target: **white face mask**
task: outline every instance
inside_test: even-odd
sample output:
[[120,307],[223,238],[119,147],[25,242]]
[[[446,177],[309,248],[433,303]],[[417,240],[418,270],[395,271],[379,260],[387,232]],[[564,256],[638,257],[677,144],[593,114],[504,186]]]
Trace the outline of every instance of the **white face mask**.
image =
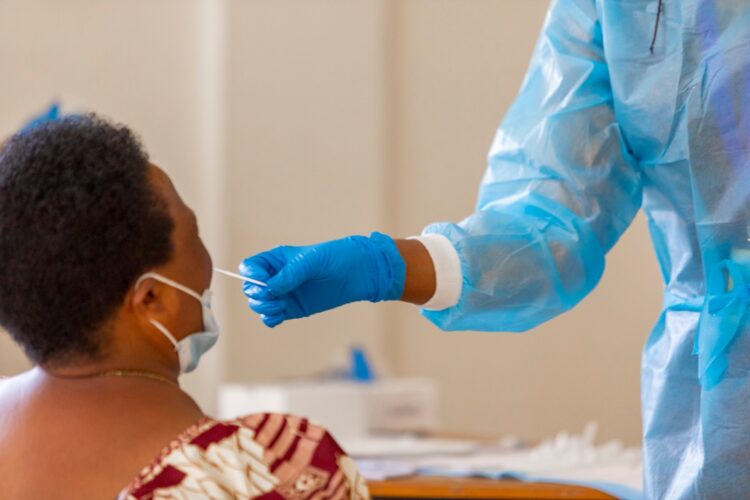
[[211,291],[207,289],[200,295],[191,289],[170,279],[153,272],[147,272],[136,281],[136,288],[145,278],[151,278],[171,286],[183,292],[200,301],[202,306],[203,331],[193,333],[178,341],[174,337],[165,326],[153,319],[149,320],[173,345],[178,354],[180,369],[180,373],[187,373],[193,371],[198,365],[200,358],[213,347],[218,339],[220,328],[211,309]]

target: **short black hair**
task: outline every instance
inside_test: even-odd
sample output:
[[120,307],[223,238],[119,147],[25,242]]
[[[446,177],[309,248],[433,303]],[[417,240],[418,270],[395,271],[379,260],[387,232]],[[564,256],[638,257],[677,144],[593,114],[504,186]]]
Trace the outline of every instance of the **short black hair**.
[[94,114],[69,116],[24,130],[11,137],[0,149],[0,323],[23,348],[31,360],[40,365],[60,363],[81,355],[96,358],[105,346],[102,332],[138,276],[148,269],[167,262],[172,254],[171,234],[174,226],[165,202],[155,191],[150,181],[148,156],[138,139],[126,126],[112,123]]

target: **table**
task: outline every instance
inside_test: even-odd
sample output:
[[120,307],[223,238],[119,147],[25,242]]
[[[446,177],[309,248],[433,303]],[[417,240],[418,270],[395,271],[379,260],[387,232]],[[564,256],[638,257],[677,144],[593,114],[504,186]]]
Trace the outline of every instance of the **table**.
[[545,483],[533,483],[507,479],[499,480],[472,478],[458,478],[415,476],[410,477],[367,482],[373,499],[457,499],[461,498],[476,499],[530,499],[545,500],[560,499],[605,500],[616,498],[592,488],[580,486]]

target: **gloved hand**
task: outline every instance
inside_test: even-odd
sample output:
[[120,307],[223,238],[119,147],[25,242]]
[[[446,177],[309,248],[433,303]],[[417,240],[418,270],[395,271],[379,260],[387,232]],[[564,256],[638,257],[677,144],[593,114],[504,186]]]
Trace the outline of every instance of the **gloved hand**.
[[268,283],[268,288],[246,283],[243,289],[248,298],[250,308],[256,312],[267,326],[274,327],[286,320],[305,317],[355,301],[369,301],[398,300],[403,293],[405,276],[405,264],[392,238],[380,233],[372,233],[371,237],[353,236],[314,245],[297,247],[284,246],[247,258],[240,266],[240,271],[243,275]]

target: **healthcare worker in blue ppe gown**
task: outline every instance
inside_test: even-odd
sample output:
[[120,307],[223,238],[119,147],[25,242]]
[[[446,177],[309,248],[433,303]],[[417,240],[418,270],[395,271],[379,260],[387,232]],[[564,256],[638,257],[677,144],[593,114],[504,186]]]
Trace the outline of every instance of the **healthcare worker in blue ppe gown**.
[[268,282],[269,288],[245,286],[250,305],[269,327],[355,301],[404,300],[423,304],[423,316],[443,330],[525,331],[574,307],[595,287],[603,273],[606,255],[642,207],[646,215],[664,280],[663,310],[645,345],[641,364],[646,496],[650,498],[749,498],[750,484],[750,246],[750,2],[743,0],[553,0],[520,93],[495,135],[475,212],[459,223],[442,222],[429,225],[418,239],[394,240],[377,232],[304,247],[280,247],[246,259],[241,266],[242,273]]

